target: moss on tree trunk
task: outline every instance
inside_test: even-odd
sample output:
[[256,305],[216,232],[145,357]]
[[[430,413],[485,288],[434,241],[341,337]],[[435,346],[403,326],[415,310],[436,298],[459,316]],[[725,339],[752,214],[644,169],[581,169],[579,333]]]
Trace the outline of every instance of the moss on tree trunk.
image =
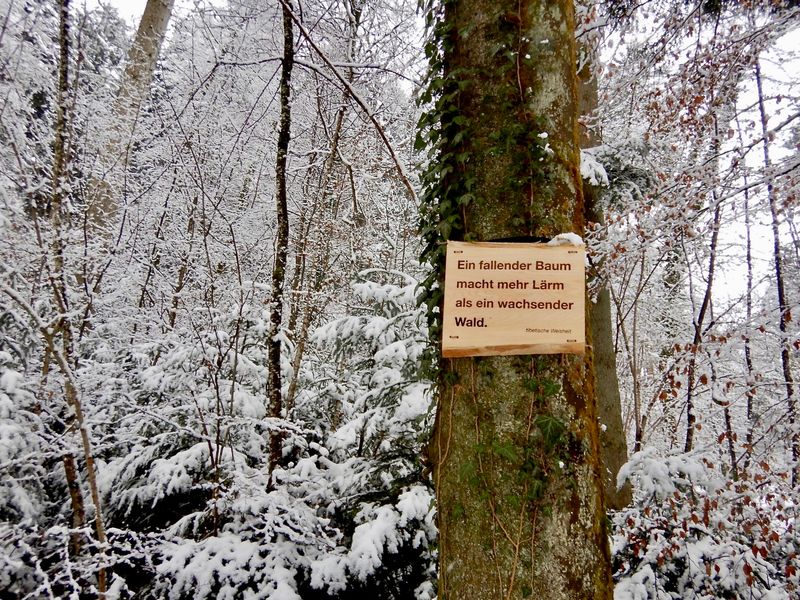
[[[440,536],[440,598],[482,600],[509,598],[611,598],[612,590],[600,471],[598,432],[591,352],[584,357],[567,355],[499,357],[442,360],[436,424],[430,450],[438,499]],[[437,109],[444,142],[440,144],[440,174],[428,217],[441,238],[481,241],[524,236],[550,237],[563,232],[583,233],[583,202],[579,172],[573,8],[571,2],[460,0],[446,2],[443,24],[439,29],[443,50],[443,91]]]

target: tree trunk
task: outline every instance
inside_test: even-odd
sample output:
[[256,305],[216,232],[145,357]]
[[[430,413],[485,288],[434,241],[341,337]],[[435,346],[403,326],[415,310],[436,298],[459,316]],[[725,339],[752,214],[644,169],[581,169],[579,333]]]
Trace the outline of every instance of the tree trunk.
[[[744,201],[743,206],[745,223],[746,245],[747,283],[745,298],[746,313],[746,334],[744,338],[744,355],[747,372],[746,410],[747,424],[745,447],[743,459],[743,469],[748,471],[753,453],[754,435],[756,416],[754,409],[754,399],[756,391],[755,380],[756,375],[752,355],[750,333],[752,329],[753,305],[753,293],[754,289],[753,274],[752,239],[750,207],[750,198],[747,173],[744,177]],[[744,147],[742,128],[737,115],[736,122],[740,147]]]
[[755,63],[755,71],[763,149],[764,169],[766,173],[768,201],[770,210],[773,239],[773,257],[779,312],[779,328],[780,332],[782,373],[785,384],[789,434],[790,438],[789,442],[792,459],[792,486],[796,486],[800,473],[800,435],[796,427],[796,401],[794,393],[794,380],[791,367],[790,344],[787,333],[788,325],[792,318],[785,291],[783,259],[781,252],[779,213],[777,193],[770,173],[772,166],[769,150],[769,133],[764,100],[760,62]]
[[[470,358],[442,360],[435,429],[429,452],[433,463],[438,505],[440,576],[438,597],[456,600],[611,598],[612,593],[601,475],[591,345],[585,357],[562,355]],[[436,191],[425,196],[431,210],[423,227],[434,247],[433,229],[443,238],[484,241],[518,237],[552,237],[562,232],[583,232],[583,200],[578,166],[577,97],[573,6],[571,2],[456,0],[445,2],[444,23],[436,29],[442,38],[445,83],[437,107],[441,151],[433,168],[440,172]]]
[[630,504],[632,497],[632,487],[628,481],[621,488],[617,489],[617,474],[628,458],[626,435],[622,420],[621,402],[614,347],[611,317],[611,302],[609,290],[604,286],[598,292],[596,300],[589,304],[589,319],[593,343],[594,362],[596,375],[596,390],[598,415],[601,426],[600,436],[604,481],[605,504],[607,508],[619,510]]
[[[592,334],[596,384],[597,409],[601,427],[600,436],[605,502],[607,508],[619,510],[630,504],[632,497],[632,486],[626,481],[622,488],[617,488],[617,474],[628,458],[626,435],[623,423],[611,313],[611,295],[604,281],[599,281],[596,300],[589,303],[589,321]],[[598,107],[597,79],[591,71],[592,60],[586,60],[587,64],[578,72],[580,113],[590,123]],[[605,219],[600,196],[600,189],[584,182],[585,210],[587,220],[603,224]],[[581,147],[590,148],[600,145],[601,137],[596,127],[586,126],[580,139]]]
[[694,404],[697,380],[696,375],[697,363],[701,345],[703,341],[705,321],[711,306],[719,236],[721,221],[722,204],[716,200],[716,194],[713,194],[715,202],[713,216],[712,233],[709,250],[709,262],[708,271],[705,279],[706,285],[702,302],[698,314],[693,323],[694,334],[690,351],[691,354],[687,368],[687,392],[686,401],[687,419],[684,452],[692,452],[695,431],[697,427],[695,408]]
[[113,111],[115,122],[100,157],[104,171],[101,178],[90,183],[86,215],[88,229],[102,230],[114,224],[121,201],[119,188],[115,183],[113,172],[127,165],[130,139],[143,103],[149,92],[158,58],[174,5],[174,0],[148,0],[133,43],[128,53],[126,66],[114,106]]
[[[50,245],[50,264],[48,268],[48,277],[53,299],[53,306],[60,318],[53,326],[40,325],[39,329],[46,343],[46,354],[54,359],[62,374],[66,402],[71,411],[69,420],[74,425],[81,440],[86,469],[86,477],[94,509],[95,532],[97,541],[100,546],[97,573],[97,588],[99,597],[104,599],[106,590],[105,547],[107,541],[94,459],[88,426],[85,420],[77,383],[74,378],[73,368],[77,361],[75,357],[73,326],[70,320],[70,299],[65,247],[66,243],[66,230],[69,225],[69,213],[66,194],[69,187],[69,159],[67,149],[68,127],[70,43],[70,13],[69,0],[63,0],[60,4],[59,33],[59,59],[56,113],[54,127],[51,209],[52,241]],[[73,508],[72,523],[83,525],[85,518],[85,510],[77,476],[77,464],[70,454],[63,459]],[[29,314],[34,317],[35,312],[31,307]]]
[[[291,120],[290,95],[291,72],[294,62],[294,54],[291,6],[290,0],[286,0],[286,4],[282,7],[284,41],[284,45],[279,93],[280,99],[280,119],[277,146],[276,171],[276,208],[277,228],[275,244],[275,255],[272,276],[272,291],[270,321],[268,395],[270,415],[277,420],[283,417],[281,362],[281,343],[279,335],[283,317],[283,289],[285,277],[288,248],[289,230],[286,179],[287,156],[290,137]],[[282,454],[282,443],[284,436],[278,431],[271,431],[270,436],[270,474],[280,461]]]

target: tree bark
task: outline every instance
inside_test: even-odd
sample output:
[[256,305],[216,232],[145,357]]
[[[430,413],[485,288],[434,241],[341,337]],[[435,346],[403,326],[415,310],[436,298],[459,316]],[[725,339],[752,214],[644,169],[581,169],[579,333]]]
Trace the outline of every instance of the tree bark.
[[610,291],[604,286],[598,290],[596,301],[589,304],[589,319],[593,343],[598,417],[601,425],[600,438],[604,480],[605,503],[607,508],[620,510],[632,502],[632,487],[628,481],[621,488],[617,489],[617,474],[628,458],[626,435],[622,420],[621,401],[613,339]]
[[698,356],[704,335],[705,320],[711,306],[719,236],[721,221],[722,204],[714,198],[715,202],[713,216],[712,233],[709,250],[709,264],[706,279],[706,286],[701,306],[693,324],[694,334],[690,351],[689,363],[687,367],[687,385],[686,408],[687,416],[686,433],[684,445],[684,452],[692,452],[695,431],[697,427],[697,418],[694,404],[697,380],[696,375]]
[[[442,360],[435,427],[430,449],[438,502],[440,578],[439,598],[451,600],[487,600],[528,598],[573,599],[610,599],[612,592],[603,500],[591,344],[585,357],[562,355],[471,358]],[[484,241],[523,236],[551,237],[563,232],[583,233],[583,200],[578,166],[577,95],[573,4],[568,1],[453,0],[445,2],[443,36],[445,84],[439,105],[440,130],[445,138],[438,163],[444,167],[441,177],[436,226],[444,238]]]
[[[294,50],[291,0],[286,0],[282,8],[284,43],[281,77],[279,86],[280,106],[280,119],[277,146],[276,171],[276,208],[277,228],[275,244],[275,255],[272,276],[272,291],[270,321],[268,395],[270,415],[277,420],[283,417],[283,408],[281,364],[281,343],[279,335],[283,317],[283,293],[288,249],[289,231],[286,179],[287,156],[290,137],[291,120],[290,91],[291,72],[294,62]],[[271,431],[270,436],[270,474],[280,461],[282,454],[282,443],[284,436],[278,431]]]
[[[747,425],[745,448],[743,459],[743,469],[748,471],[753,453],[754,435],[756,416],[754,409],[754,399],[756,391],[755,380],[756,375],[752,355],[750,334],[753,324],[752,320],[753,314],[753,293],[754,289],[753,272],[752,237],[750,207],[750,198],[747,175],[745,172],[744,179],[743,207],[745,224],[746,246],[747,283],[745,299],[746,314],[746,334],[744,338],[744,356],[747,373],[746,409]],[[740,147],[744,147],[742,128],[737,115],[736,121]]]
[[114,124],[109,139],[103,147],[100,158],[104,171],[102,178],[92,181],[89,187],[86,215],[87,228],[98,232],[114,225],[121,201],[120,192],[114,172],[127,166],[130,140],[143,103],[149,92],[160,51],[174,6],[174,0],[148,0],[133,43],[128,53],[126,66],[113,109]]
[[[589,318],[592,335],[596,383],[597,409],[601,427],[600,436],[605,502],[607,508],[618,510],[630,504],[632,497],[632,488],[629,482],[617,489],[617,474],[628,458],[626,435],[623,424],[620,393],[611,316],[611,295],[606,283],[600,280],[597,284],[597,295],[594,301],[589,303]],[[589,125],[582,128],[583,134],[580,138],[581,148],[597,147],[602,140],[597,127],[590,126],[598,105],[597,80],[590,68],[594,60],[588,60],[578,73],[580,112]],[[600,194],[601,190],[584,182],[585,211],[587,220],[602,224],[605,220]]]
[[[51,208],[52,241],[49,249],[51,263],[48,268],[48,277],[53,299],[53,306],[59,316],[57,323],[51,330],[45,326],[38,327],[47,345],[46,350],[48,356],[52,356],[62,373],[66,402],[71,411],[70,421],[76,426],[81,441],[86,467],[86,477],[94,508],[95,533],[97,541],[101,547],[98,558],[97,587],[99,597],[104,599],[106,590],[105,547],[107,541],[97,478],[97,474],[88,426],[84,418],[82,403],[72,369],[76,362],[75,355],[73,325],[70,320],[70,299],[65,248],[66,244],[66,229],[69,225],[69,211],[66,204],[69,174],[69,159],[67,150],[68,130],[70,41],[69,0],[63,0],[60,4],[59,35],[59,59],[56,112],[54,131]],[[77,478],[77,466],[74,459],[68,454],[63,460],[73,508],[72,523],[83,525],[85,516],[82,496]],[[36,314],[31,310],[31,317]]]
[[794,391],[794,380],[791,367],[790,345],[787,333],[788,325],[792,318],[785,291],[783,259],[781,252],[779,213],[777,193],[770,173],[772,165],[769,149],[769,133],[764,98],[760,62],[755,63],[755,72],[762,139],[765,178],[767,182],[767,192],[771,218],[771,226],[773,237],[773,258],[779,313],[779,327],[780,333],[782,374],[785,382],[789,435],[789,442],[792,459],[792,486],[796,486],[800,473],[800,435],[796,426],[796,401]]

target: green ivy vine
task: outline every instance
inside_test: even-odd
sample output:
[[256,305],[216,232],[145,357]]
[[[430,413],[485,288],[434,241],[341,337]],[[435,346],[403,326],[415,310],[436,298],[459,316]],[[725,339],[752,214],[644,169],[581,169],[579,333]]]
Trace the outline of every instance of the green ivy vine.
[[547,217],[542,212],[542,193],[547,193],[551,179],[551,153],[545,133],[549,130],[547,120],[530,109],[530,101],[539,84],[530,74],[540,53],[539,44],[525,37],[525,16],[494,8],[492,39],[496,41],[491,48],[494,66],[491,82],[497,102],[490,109],[498,114],[511,115],[478,146],[473,133],[476,125],[461,109],[462,100],[474,85],[484,85],[487,75],[474,68],[453,66],[447,62],[460,40],[468,39],[472,25],[458,31],[450,17],[456,0],[420,0],[419,5],[425,19],[426,34],[425,53],[428,63],[428,70],[417,103],[425,109],[417,125],[415,149],[421,155],[423,166],[421,171],[420,232],[423,242],[421,262],[430,266],[429,274],[422,282],[421,302],[427,309],[430,343],[426,362],[430,367],[438,362],[441,331],[440,308],[442,304],[446,245],[447,240],[479,241],[466,225],[465,215],[471,204],[482,201],[480,185],[470,164],[482,160],[502,160],[509,166],[498,192],[511,197],[526,197],[528,209],[506,225],[519,236],[533,236]]

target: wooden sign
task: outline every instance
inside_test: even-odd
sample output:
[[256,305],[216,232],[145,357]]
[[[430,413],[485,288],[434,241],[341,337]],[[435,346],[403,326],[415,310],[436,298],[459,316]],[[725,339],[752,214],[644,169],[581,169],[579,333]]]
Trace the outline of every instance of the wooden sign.
[[581,245],[477,242],[448,242],[447,249],[443,319],[442,355],[447,358],[473,356],[570,353],[583,354],[585,347],[585,248]]

